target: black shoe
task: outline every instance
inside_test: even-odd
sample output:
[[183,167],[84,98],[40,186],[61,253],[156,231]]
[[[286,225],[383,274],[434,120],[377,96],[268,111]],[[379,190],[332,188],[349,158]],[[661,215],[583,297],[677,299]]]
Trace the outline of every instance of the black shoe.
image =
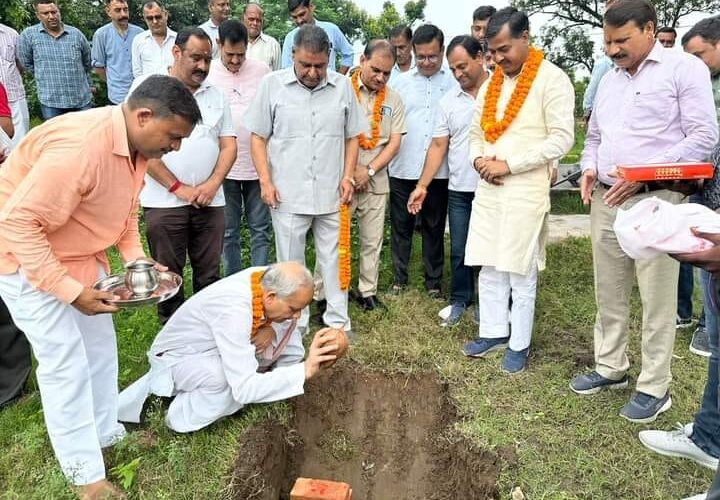
[[370,311],[378,309],[385,309],[384,305],[378,298],[374,295],[367,297],[360,297],[357,301],[360,307],[365,311]]
[[316,312],[310,314],[310,321],[317,324],[322,325],[323,323],[323,316],[326,311],[327,307],[327,301],[324,299],[315,302]]

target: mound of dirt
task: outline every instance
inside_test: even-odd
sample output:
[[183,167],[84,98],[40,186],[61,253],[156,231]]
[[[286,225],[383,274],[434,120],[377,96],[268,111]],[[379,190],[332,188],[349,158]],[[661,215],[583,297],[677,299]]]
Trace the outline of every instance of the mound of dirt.
[[344,364],[322,374],[306,384],[305,395],[294,400],[294,416],[289,429],[275,422],[268,422],[247,432],[240,437],[239,450],[228,491],[233,498],[275,500],[287,498],[297,476],[346,482],[353,486],[353,500],[381,500],[426,499],[433,500],[497,498],[496,482],[501,462],[496,454],[475,447],[459,437],[453,429],[457,414],[448,397],[447,388],[432,375],[391,375],[363,371],[354,364]]

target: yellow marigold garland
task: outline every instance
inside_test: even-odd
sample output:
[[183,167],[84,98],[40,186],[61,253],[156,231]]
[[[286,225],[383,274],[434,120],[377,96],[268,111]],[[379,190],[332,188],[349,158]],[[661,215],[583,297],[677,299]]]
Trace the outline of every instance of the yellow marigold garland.
[[260,281],[265,271],[257,271],[251,274],[252,307],[252,323],[251,338],[255,336],[259,328],[264,322],[264,313],[262,293],[263,291]]
[[[367,150],[374,149],[378,144],[380,137],[380,127],[382,116],[381,117],[382,107],[385,99],[386,91],[386,86],[383,86],[377,93],[373,106],[373,113],[370,121],[371,127],[371,137],[369,140],[363,132],[359,136],[359,144],[362,149]],[[351,80],[352,84],[358,103],[360,100],[360,92],[359,83],[360,69],[352,73]]]
[[341,290],[346,290],[349,288],[351,279],[351,257],[350,218],[350,212],[348,204],[341,204],[339,211],[340,222],[339,227],[338,253],[339,255],[339,281]]
[[495,70],[491,78],[484,100],[483,111],[481,119],[481,127],[484,132],[485,140],[494,144],[506,130],[517,116],[525,101],[544,57],[543,52],[530,46],[528,57],[519,75],[515,88],[505,109],[503,118],[498,122],[497,117],[497,105],[501,92],[504,75],[500,67]]

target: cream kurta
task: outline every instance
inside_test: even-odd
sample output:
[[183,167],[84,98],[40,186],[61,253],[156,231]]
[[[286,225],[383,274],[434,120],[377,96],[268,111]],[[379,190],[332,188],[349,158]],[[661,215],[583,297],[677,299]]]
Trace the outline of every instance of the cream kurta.
[[[544,269],[545,261],[544,249],[547,217],[550,207],[549,192],[551,167],[553,162],[561,158],[571,149],[574,139],[574,88],[569,77],[559,68],[545,59],[541,65],[527,97],[518,115],[505,132],[494,144],[485,141],[480,125],[485,96],[490,80],[485,81],[479,92],[469,138],[470,160],[485,156],[494,156],[499,160],[506,160],[512,173],[502,179],[503,186],[492,185],[480,179],[475,193],[464,262],[468,265],[494,266],[496,270],[526,275],[530,270],[535,242],[539,244],[537,268]],[[505,76],[498,104],[498,118],[501,118],[518,79]]]

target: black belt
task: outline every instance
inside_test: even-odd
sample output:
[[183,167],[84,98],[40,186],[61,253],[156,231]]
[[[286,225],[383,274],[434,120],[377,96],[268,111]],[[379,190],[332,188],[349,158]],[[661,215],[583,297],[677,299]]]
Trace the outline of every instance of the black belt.
[[[637,192],[651,192],[666,189],[668,188],[662,186],[659,182],[648,182],[643,184],[644,188]],[[611,189],[612,186],[602,182],[598,181],[598,184],[602,187],[607,190]]]

